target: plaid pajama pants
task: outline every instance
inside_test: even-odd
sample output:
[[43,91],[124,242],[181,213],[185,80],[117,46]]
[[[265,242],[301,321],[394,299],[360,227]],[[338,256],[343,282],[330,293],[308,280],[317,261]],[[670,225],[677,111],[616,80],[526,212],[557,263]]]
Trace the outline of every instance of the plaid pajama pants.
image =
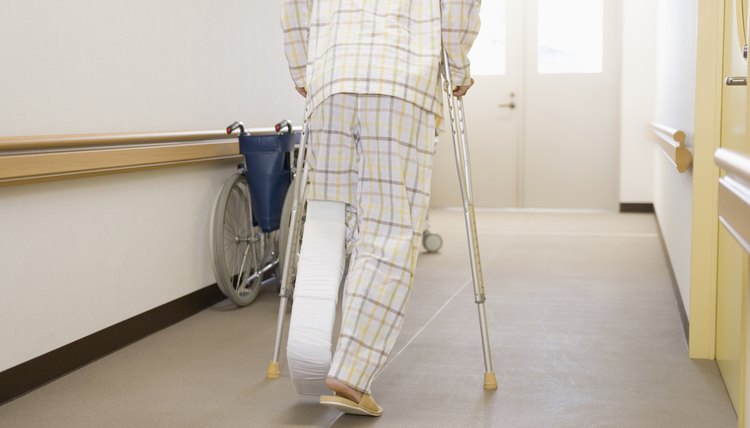
[[404,100],[382,95],[334,94],[316,108],[308,118],[310,178],[308,198],[343,202],[347,204],[349,233],[347,239],[351,255],[344,291],[342,325],[329,376],[369,394],[372,381],[383,368],[401,329],[410,294],[416,262],[429,201],[436,121],[434,114]]

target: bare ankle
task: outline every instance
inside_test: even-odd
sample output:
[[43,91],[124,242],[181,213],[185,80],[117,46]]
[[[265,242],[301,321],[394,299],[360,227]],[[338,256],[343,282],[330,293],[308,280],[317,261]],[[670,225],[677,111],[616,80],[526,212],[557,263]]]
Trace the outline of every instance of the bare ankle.
[[362,400],[363,394],[362,392],[355,389],[336,379],[332,378],[326,378],[326,385],[333,391],[339,395],[341,395],[358,403]]

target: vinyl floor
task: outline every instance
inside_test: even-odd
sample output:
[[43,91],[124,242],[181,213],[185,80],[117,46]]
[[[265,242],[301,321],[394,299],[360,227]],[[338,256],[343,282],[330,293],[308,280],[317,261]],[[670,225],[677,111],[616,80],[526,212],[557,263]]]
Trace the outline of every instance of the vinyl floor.
[[0,407],[0,427],[302,427],[306,426],[461,427],[736,427],[738,421],[714,361],[690,361],[668,268],[653,214],[479,212],[478,217],[492,349],[499,387],[494,393],[482,390],[483,360],[461,211],[439,210],[431,212],[431,229],[445,239],[441,253],[421,255],[406,324],[385,370],[374,385],[374,395],[386,411],[380,419],[349,416],[296,397],[284,365],[281,380],[265,380],[265,371],[272,349],[278,298],[270,288],[251,306],[238,310],[226,301],[91,364],[14,401]]

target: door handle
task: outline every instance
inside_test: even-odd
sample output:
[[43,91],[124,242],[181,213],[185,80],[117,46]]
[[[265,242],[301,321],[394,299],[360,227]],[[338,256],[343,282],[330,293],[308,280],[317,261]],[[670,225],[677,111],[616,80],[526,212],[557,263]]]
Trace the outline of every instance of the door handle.
[[515,102],[509,102],[511,103],[503,104],[499,104],[498,107],[501,108],[508,108],[512,110],[516,108],[516,106]]
[[725,84],[728,86],[746,86],[747,84],[747,78],[745,77],[727,77],[725,80]]

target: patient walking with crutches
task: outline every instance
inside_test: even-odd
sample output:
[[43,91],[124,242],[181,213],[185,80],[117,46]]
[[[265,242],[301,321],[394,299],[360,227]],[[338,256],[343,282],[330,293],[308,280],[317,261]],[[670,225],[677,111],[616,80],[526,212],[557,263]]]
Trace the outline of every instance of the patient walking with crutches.
[[[382,409],[371,396],[373,381],[382,370],[400,332],[407,308],[429,200],[435,130],[443,113],[440,71],[443,48],[447,56],[456,96],[464,96],[472,84],[467,55],[479,29],[480,0],[284,0],[282,17],[286,54],[296,90],[306,98],[309,183],[306,194],[308,205],[300,254],[287,353],[295,386],[300,394],[319,395],[327,388],[336,394],[321,397],[320,403],[353,414],[380,416]],[[341,329],[332,358],[331,342],[339,285],[345,274]],[[344,273],[345,255],[350,254],[348,271]]]

